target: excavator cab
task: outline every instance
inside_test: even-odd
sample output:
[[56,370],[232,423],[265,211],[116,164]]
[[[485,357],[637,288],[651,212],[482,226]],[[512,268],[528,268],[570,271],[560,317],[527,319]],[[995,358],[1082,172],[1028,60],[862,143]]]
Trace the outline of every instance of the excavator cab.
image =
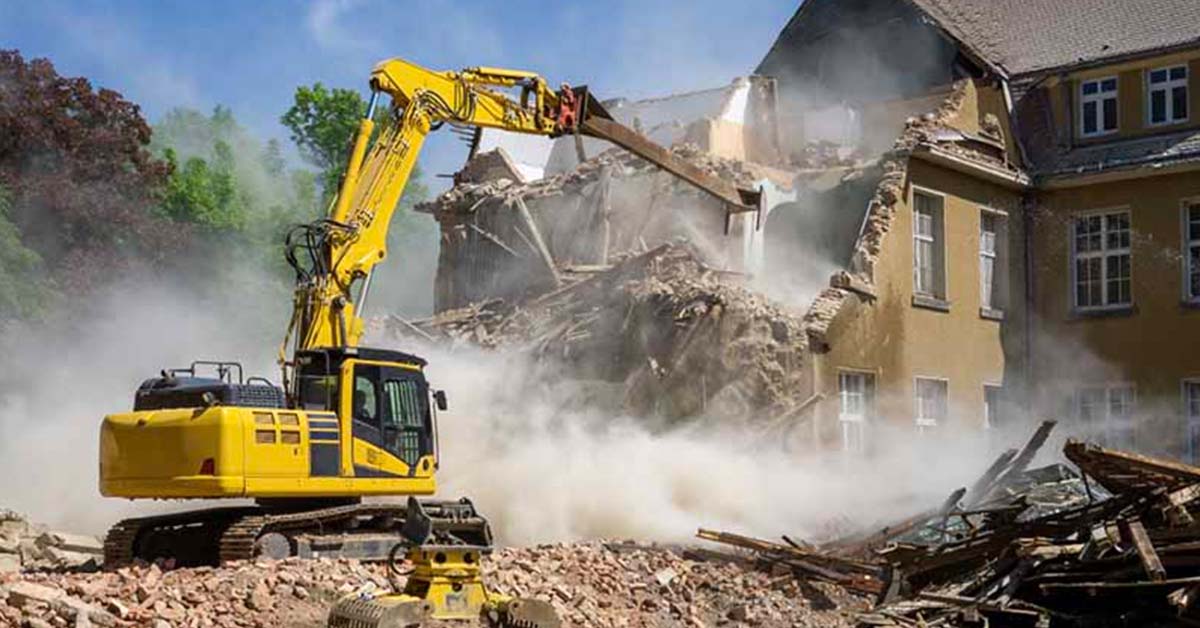
[[437,461],[435,413],[430,399],[436,399],[440,409],[445,407],[444,391],[431,392],[423,373],[426,362],[418,356],[396,351],[365,348],[328,348],[299,352],[295,361],[292,397],[295,406],[311,413],[331,412],[340,418],[337,435],[333,433],[334,425],[330,423],[330,438],[313,438],[313,459],[332,456],[343,459],[341,451],[320,452],[320,447],[337,447],[348,423],[351,446],[349,469],[354,477],[365,478],[431,477]]

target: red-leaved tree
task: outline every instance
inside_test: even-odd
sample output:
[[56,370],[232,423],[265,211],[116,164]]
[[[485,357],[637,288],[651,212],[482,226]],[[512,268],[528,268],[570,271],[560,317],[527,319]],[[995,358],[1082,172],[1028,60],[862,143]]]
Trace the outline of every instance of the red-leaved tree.
[[0,50],[0,186],[7,188],[10,198],[10,217],[19,229],[25,245],[38,252],[62,288],[70,292],[87,291],[139,266],[154,267],[184,251],[189,238],[188,228],[155,214],[155,203],[169,174],[169,165],[152,157],[147,148],[152,131],[136,106],[111,89],[95,90],[87,79],[61,77],[47,59],[24,60],[18,52]]

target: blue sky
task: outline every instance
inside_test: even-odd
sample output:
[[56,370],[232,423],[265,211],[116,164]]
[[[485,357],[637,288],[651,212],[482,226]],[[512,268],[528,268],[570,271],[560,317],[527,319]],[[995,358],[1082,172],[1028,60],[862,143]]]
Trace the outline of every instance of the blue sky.
[[[648,97],[720,85],[753,69],[799,4],[783,0],[687,1],[621,0],[594,2],[512,0],[492,2],[337,0],[239,2],[226,0],[77,2],[0,0],[0,48],[17,48],[28,58],[49,57],[63,75],[82,75],[139,103],[152,123],[172,107],[185,106],[207,111],[219,103],[231,107],[237,120],[262,137],[288,138],[278,121],[297,85],[317,82],[365,91],[365,80],[375,61],[399,55],[434,69],[456,69],[477,64],[535,70],[555,83],[589,84],[600,97]],[[460,164],[466,149],[447,134],[431,139],[421,159],[427,173],[454,171]]]

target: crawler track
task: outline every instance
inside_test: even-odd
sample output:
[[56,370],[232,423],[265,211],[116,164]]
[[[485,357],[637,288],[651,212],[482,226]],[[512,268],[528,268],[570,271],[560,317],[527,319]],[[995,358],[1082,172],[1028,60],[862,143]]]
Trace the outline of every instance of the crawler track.
[[[275,546],[291,556],[309,555],[301,549],[310,538],[339,539],[347,544],[369,536],[377,549],[364,554],[361,549],[354,557],[369,560],[385,560],[392,545],[405,542],[401,530],[408,512],[404,504],[371,503],[289,510],[276,505],[265,507],[220,508],[122,520],[110,529],[104,543],[106,565],[122,565],[138,559],[150,562],[160,559],[174,559],[177,565],[214,565],[223,562],[253,559],[263,551],[261,541],[268,535],[279,541]],[[491,534],[487,521],[477,513],[469,501],[430,501],[421,502],[433,525],[433,535],[440,543],[491,546]]]

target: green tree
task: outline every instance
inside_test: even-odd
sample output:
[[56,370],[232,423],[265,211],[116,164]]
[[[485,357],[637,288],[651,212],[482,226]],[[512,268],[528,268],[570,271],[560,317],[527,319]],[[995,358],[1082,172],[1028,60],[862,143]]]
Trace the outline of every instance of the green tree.
[[[430,217],[416,214],[412,208],[430,194],[420,168],[414,166],[393,217],[387,240],[389,255],[379,269],[387,279],[373,282],[371,303],[385,311],[399,311],[411,314],[427,313],[432,307],[432,270],[436,265],[439,229]],[[330,89],[318,83],[297,88],[293,104],[281,118],[305,161],[319,169],[323,208],[334,195],[347,163],[352,145],[367,104],[356,91],[336,88]],[[390,112],[382,106],[376,114],[377,129],[387,121]]]
[[23,244],[17,227],[9,220],[10,196],[6,189],[0,185],[0,321],[32,318],[43,313],[49,303],[56,294],[53,284],[43,271],[42,258]]
[[174,149],[167,148],[164,155],[168,163],[172,165],[172,174],[168,180],[162,201],[162,208],[172,219],[196,224],[214,231],[240,230],[245,226],[247,219],[247,209],[244,195],[239,192],[233,169],[233,157],[228,145],[218,141],[214,148],[216,155],[212,165],[202,158],[194,157],[188,158],[180,168]]
[[322,186],[327,197],[331,197],[336,192],[339,179],[344,171],[361,118],[366,112],[367,105],[358,92],[349,89],[335,88],[329,89],[319,82],[310,87],[301,86],[296,89],[293,105],[282,115],[281,121],[291,132],[291,139],[297,146],[303,158],[321,171]]

